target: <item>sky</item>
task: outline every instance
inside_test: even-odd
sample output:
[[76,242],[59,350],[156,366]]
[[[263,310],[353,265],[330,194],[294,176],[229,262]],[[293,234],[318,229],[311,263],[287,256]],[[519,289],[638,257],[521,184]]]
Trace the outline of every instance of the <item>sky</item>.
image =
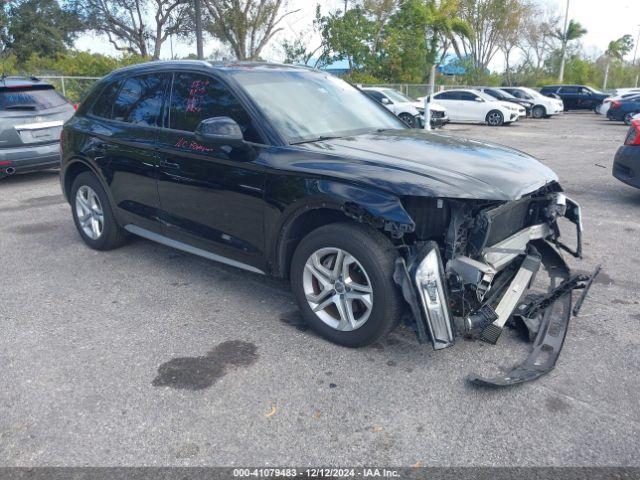
[[[570,0],[569,18],[579,21],[588,31],[581,41],[585,52],[591,56],[598,56],[606,49],[609,42],[626,34],[632,34],[636,40],[640,29],[640,0],[578,0]],[[323,11],[327,12],[338,8],[343,4],[343,0],[289,0],[287,10],[299,10],[286,17],[282,24],[284,29],[262,53],[267,60],[278,61],[282,60],[282,52],[279,46],[283,38],[292,38],[301,33],[310,31],[315,12],[316,3],[320,4]],[[88,35],[84,35],[75,42],[78,49],[113,55],[119,55],[106,39]],[[189,44],[183,41],[173,41],[173,52],[174,56],[184,56],[195,52],[195,43]],[[567,0],[535,0],[540,4],[557,11],[559,15],[564,15]],[[220,43],[210,38],[205,38],[205,57],[221,47]],[[162,58],[171,58],[171,44],[167,41],[162,50]],[[496,70],[503,68],[502,59],[497,56],[489,67]],[[314,47],[318,40],[311,34],[309,46]],[[630,52],[629,59],[633,57],[634,52]]]

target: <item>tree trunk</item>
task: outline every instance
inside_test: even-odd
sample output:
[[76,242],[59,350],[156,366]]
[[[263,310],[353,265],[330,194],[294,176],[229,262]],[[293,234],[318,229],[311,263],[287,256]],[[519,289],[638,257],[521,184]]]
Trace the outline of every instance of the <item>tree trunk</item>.
[[606,90],[607,86],[608,79],[610,66],[611,61],[612,60],[608,59],[605,70],[605,72],[603,84],[603,90]]

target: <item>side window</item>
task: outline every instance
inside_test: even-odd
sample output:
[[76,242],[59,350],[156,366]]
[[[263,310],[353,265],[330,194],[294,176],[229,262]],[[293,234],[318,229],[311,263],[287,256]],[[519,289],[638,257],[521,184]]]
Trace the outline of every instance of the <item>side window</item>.
[[108,119],[112,119],[114,101],[119,89],[121,85],[121,81],[117,81],[110,84],[103,89],[102,92],[92,106],[91,113],[96,116]]
[[113,106],[113,119],[144,126],[157,126],[161,111],[165,88],[165,83],[166,75],[160,75],[154,74],[128,78],[124,80]]
[[234,119],[239,125],[246,140],[262,144],[262,140],[253,126],[250,117],[234,95],[220,82],[214,78],[198,74],[185,72],[175,74],[171,93],[170,114],[169,125],[171,129],[193,132],[201,121],[208,118],[224,116]]
[[442,100],[455,100],[459,98],[457,93],[455,92],[450,91],[446,91],[441,93],[434,96],[435,99]]
[[366,94],[375,100],[381,103],[382,101],[383,96],[380,92],[376,91],[368,90],[367,89]]
[[470,92],[460,92],[459,95],[460,95],[460,99],[464,101],[475,101],[478,97],[474,94]]
[[578,88],[576,87],[563,87],[560,89],[560,93],[571,94],[577,94],[578,92]]

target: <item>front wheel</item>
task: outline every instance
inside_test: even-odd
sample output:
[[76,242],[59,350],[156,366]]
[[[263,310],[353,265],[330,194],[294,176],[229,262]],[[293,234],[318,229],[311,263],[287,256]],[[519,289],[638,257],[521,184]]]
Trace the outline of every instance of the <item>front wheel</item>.
[[416,126],[416,118],[412,115],[408,113],[401,113],[399,116],[400,119],[411,128],[415,128]]
[[634,113],[626,113],[624,117],[624,123],[627,125],[631,125],[631,123],[633,119]]
[[291,287],[304,319],[310,327],[322,336],[335,343],[350,347],[358,347],[370,344],[389,333],[396,325],[402,310],[402,303],[398,289],[393,280],[394,263],[398,255],[392,243],[378,231],[361,225],[348,223],[335,223],[315,229],[303,239],[294,254],[291,267]]
[[546,117],[546,111],[545,107],[538,105],[533,108],[532,113],[533,118],[540,119]]
[[504,119],[503,115],[500,111],[496,110],[493,110],[488,113],[486,117],[486,121],[487,125],[492,126],[499,126],[503,125],[504,121]]

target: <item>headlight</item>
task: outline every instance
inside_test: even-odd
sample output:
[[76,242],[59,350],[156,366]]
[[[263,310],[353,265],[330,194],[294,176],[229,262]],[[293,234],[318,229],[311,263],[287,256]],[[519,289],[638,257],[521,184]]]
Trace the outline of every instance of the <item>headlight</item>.
[[453,344],[454,339],[451,318],[443,278],[442,263],[438,249],[435,245],[420,263],[415,273],[415,280],[426,321],[433,343],[434,349],[444,348]]

